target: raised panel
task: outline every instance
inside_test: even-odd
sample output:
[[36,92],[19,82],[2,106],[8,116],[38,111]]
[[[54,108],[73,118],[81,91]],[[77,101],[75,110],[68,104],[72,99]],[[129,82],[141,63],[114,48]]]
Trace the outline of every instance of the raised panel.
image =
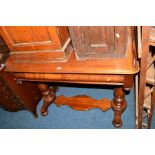
[[[65,40],[61,40],[61,38],[59,38],[59,31],[57,27],[55,26],[4,26],[6,27],[1,27],[0,32],[6,43],[11,50],[12,52],[16,52],[20,51],[24,52],[25,51],[29,51],[46,50],[61,49],[69,37],[69,34],[68,37],[62,38]],[[67,31],[64,33],[68,33]]]
[[86,54],[90,53],[93,54],[105,52],[111,52],[114,48],[114,27],[110,27],[94,26],[87,26],[85,27],[81,27],[81,37],[85,46],[86,50],[85,51]]
[[127,30],[127,26],[115,26],[115,50],[114,48],[115,53],[119,55],[120,54],[122,54],[122,56],[126,54],[126,53],[127,45],[126,47],[128,39],[127,36],[128,38]]
[[75,52],[76,52],[77,59],[85,59],[104,58],[112,58],[125,56],[126,51],[127,39],[127,27],[120,26],[83,26],[77,27],[73,26],[69,28],[70,30],[71,37]]

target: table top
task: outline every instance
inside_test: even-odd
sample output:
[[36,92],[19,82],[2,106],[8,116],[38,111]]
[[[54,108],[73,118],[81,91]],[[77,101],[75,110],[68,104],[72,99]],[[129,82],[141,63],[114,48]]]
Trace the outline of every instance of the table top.
[[101,59],[81,60],[77,60],[74,51],[72,51],[67,62],[60,62],[44,61],[40,60],[36,61],[32,61],[32,60],[28,62],[23,60],[19,61],[16,61],[16,55],[11,54],[8,59],[7,61],[7,65],[5,69],[5,71],[16,72],[38,73],[53,73],[51,74],[60,73],[69,73],[74,74],[72,73],[91,74],[134,74],[139,71],[139,66],[133,51],[131,45],[129,45],[126,56],[125,57],[117,58],[107,58]]

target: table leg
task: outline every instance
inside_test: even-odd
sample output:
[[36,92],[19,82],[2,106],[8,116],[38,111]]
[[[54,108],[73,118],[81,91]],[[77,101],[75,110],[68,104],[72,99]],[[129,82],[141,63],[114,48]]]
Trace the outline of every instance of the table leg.
[[115,88],[114,91],[114,99],[112,101],[112,108],[114,112],[114,116],[113,125],[116,127],[121,127],[122,125],[122,123],[121,116],[127,105],[126,101],[125,100],[125,93],[123,92],[123,88],[121,87],[117,88]]
[[41,90],[43,98],[43,104],[41,108],[41,110],[40,110],[42,115],[45,116],[48,114],[48,108],[51,103],[52,105],[53,100],[54,101],[56,97],[55,93],[56,95],[56,91],[57,87],[53,86],[55,87],[49,88],[48,84],[43,83],[39,83],[38,86],[39,89]]

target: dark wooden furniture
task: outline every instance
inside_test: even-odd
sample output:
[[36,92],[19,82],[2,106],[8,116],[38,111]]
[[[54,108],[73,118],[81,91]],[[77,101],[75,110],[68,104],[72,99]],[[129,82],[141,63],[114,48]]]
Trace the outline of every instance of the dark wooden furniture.
[[[58,106],[65,104],[77,110],[87,110],[93,108],[99,108],[104,111],[105,111],[111,108],[114,110],[114,118],[113,123],[115,127],[120,127],[122,124],[121,116],[127,105],[125,98],[125,92],[130,90],[133,82],[134,74],[138,72],[139,68],[136,60],[135,49],[134,31],[134,27],[106,27],[102,26],[98,27],[69,27],[70,37],[71,42],[72,40],[73,49],[69,42],[65,49],[69,52],[67,59],[64,60],[60,59],[52,60],[56,57],[48,57],[48,54],[55,53],[56,49],[54,47],[49,53],[44,52],[38,59],[39,51],[35,51],[35,55],[33,51],[30,51],[31,55],[31,58],[26,55],[30,52],[26,52],[20,51],[23,57],[19,57],[19,51],[12,50],[7,61],[7,65],[5,69],[6,72],[13,72],[15,77],[20,81],[34,81],[38,82],[38,87],[42,92],[44,102],[41,111],[43,115],[47,115],[48,111],[48,106],[53,102]],[[114,98],[111,102],[109,99],[104,98],[100,100],[97,100],[85,95],[80,95],[72,97],[58,96],[56,97],[55,93],[57,89],[54,85],[51,87],[48,86],[48,82],[57,83],[55,82],[68,83],[93,84],[112,85],[114,86]],[[0,32],[9,48],[12,37],[12,33],[11,35],[10,30],[6,36],[6,31],[8,31],[7,27],[1,27]],[[22,27],[11,27],[12,31],[18,29],[22,29]],[[16,35],[17,39],[21,37],[19,31],[16,31]],[[60,37],[64,38],[65,33],[64,30]],[[32,27],[31,31],[32,35],[34,30]],[[7,35],[11,38],[9,41]],[[39,35],[38,39],[43,37]],[[28,42],[32,42],[29,39]],[[25,37],[28,39],[30,37]],[[30,30],[29,28],[26,29]]]
[[0,107],[8,111],[15,112],[21,110],[26,110],[31,111],[35,118],[36,117],[38,116],[36,110],[38,104],[41,98],[41,94],[35,83],[29,82],[17,83],[14,78],[16,78],[11,74],[13,73],[6,73],[5,71],[1,71],[0,74]]
[[[3,70],[1,70],[0,73],[0,107],[8,111],[15,112],[21,110],[27,110],[31,112],[36,118],[37,116],[36,108],[41,98],[41,93],[37,87],[38,86],[34,83],[30,82],[24,82],[22,83],[15,80],[16,79],[13,73],[8,73]],[[1,37],[0,38],[0,63],[1,65],[4,64],[5,59],[7,59],[9,52],[9,50]],[[3,65],[1,68],[2,69]]]
[[85,26],[79,27],[81,26],[77,27],[70,27],[70,32],[75,53],[76,53],[76,58],[80,60],[87,59],[93,59],[100,58],[98,59],[105,58],[113,58],[124,57],[126,53],[126,47],[128,38],[128,32],[127,27],[119,26],[107,26],[109,27],[103,26]]

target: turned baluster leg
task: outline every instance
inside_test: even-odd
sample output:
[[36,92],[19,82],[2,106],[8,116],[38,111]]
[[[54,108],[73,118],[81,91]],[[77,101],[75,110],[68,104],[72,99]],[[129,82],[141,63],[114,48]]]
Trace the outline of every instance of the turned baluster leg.
[[121,127],[122,125],[122,123],[121,116],[127,105],[126,101],[125,100],[125,93],[123,92],[123,88],[119,87],[121,88],[115,88],[114,91],[114,99],[112,101],[112,108],[114,112],[114,116],[113,125],[116,127]]
[[42,99],[43,97],[43,104],[41,108],[41,110],[40,110],[42,115],[45,116],[48,114],[48,108],[50,104],[53,104],[51,103],[55,100],[56,96],[55,94],[56,92],[56,87],[50,88],[49,88],[48,84],[40,83],[39,82],[38,87],[41,91],[43,96]]

